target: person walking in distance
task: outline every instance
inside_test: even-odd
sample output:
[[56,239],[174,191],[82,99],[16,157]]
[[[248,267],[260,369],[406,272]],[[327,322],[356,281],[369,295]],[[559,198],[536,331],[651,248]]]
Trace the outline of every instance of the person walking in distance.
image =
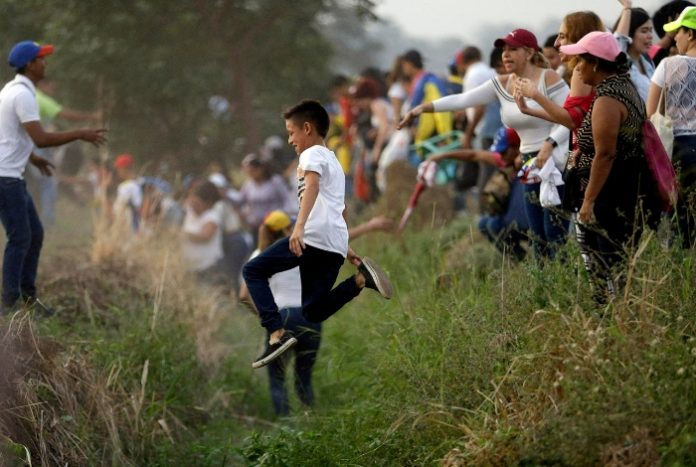
[[15,78],[6,84],[0,93],[0,219],[7,235],[7,241],[3,258],[2,301],[2,313],[8,313],[16,309],[19,301],[48,314],[52,311],[38,300],[35,282],[44,232],[35,207],[22,176],[29,161],[44,174],[51,174],[54,165],[33,153],[34,146],[42,148],[62,145],[79,139],[98,145],[105,142],[105,129],[81,129],[63,132],[46,132],[40,122],[39,108],[36,99],[36,84],[44,78],[47,64],[46,57],[54,51],[53,45],[43,45],[30,41],[21,41],[14,46],[9,55],[8,64],[17,71]]

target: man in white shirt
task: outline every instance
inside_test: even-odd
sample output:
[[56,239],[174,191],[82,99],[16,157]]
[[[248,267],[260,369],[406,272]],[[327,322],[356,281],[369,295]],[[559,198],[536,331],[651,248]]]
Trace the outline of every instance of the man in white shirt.
[[0,217],[7,236],[7,242],[3,258],[2,305],[1,312],[8,313],[14,310],[20,297],[24,303],[45,313],[51,311],[37,300],[35,283],[43,237],[43,229],[31,197],[27,191],[23,175],[29,161],[45,175],[51,175],[52,164],[32,153],[33,148],[58,146],[77,140],[87,141],[96,145],[103,144],[105,130],[82,129],[65,132],[46,132],[41,125],[35,85],[44,78],[46,67],[46,56],[53,53],[53,45],[40,45],[30,40],[16,43],[9,55],[8,64],[16,70],[17,74],[0,92]]

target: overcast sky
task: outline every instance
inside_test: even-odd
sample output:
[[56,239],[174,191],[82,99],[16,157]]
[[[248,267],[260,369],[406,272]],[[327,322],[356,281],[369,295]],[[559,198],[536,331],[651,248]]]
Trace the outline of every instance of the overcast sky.
[[[506,24],[513,23],[532,30],[540,28],[554,20],[559,20],[567,13],[579,10],[591,10],[598,14],[606,23],[612,25],[619,15],[622,7],[617,0],[442,0],[378,0],[377,14],[396,23],[412,36],[431,39],[460,38],[467,35],[465,31],[479,28],[482,23],[495,24]],[[667,1],[663,0],[635,0],[633,5],[645,8],[651,14]]]

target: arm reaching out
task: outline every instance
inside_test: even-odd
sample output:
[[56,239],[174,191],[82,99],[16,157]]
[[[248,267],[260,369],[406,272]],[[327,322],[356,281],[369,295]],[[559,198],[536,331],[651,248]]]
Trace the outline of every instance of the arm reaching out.
[[31,121],[23,124],[27,132],[38,148],[59,146],[77,140],[85,141],[93,144],[98,147],[106,142],[105,134],[108,130],[104,129],[83,129],[61,132],[46,132],[41,125],[39,121]]

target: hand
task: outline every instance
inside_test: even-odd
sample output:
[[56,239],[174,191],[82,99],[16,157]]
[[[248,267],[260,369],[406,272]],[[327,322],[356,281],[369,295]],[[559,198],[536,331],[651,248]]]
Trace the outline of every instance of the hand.
[[48,177],[52,176],[55,169],[55,165],[49,161],[45,159],[34,154],[30,155],[30,163],[35,166],[39,170],[41,174]]
[[553,146],[548,142],[543,142],[542,146],[535,159],[535,163],[538,168],[543,168],[547,161],[552,155],[553,150]]
[[521,113],[526,114],[528,114],[529,109],[526,103],[526,100],[524,96],[520,92],[516,90],[514,93],[514,98],[517,105]]
[[588,200],[584,200],[580,210],[578,213],[578,222],[581,224],[590,224],[594,222],[594,216],[593,212],[594,206],[594,202],[589,202]]
[[409,111],[399,123],[397,126],[397,129],[401,129],[405,127],[410,125],[413,120],[420,116],[423,112],[423,108],[419,105]]
[[347,255],[347,260],[352,264],[357,267],[358,266],[362,263],[362,259],[353,250],[349,247]]
[[304,238],[304,227],[297,224],[294,225],[293,231],[290,237],[289,243],[289,247],[292,252],[298,257],[302,256],[305,247]]
[[514,91],[516,95],[518,93],[527,98],[535,99],[538,95],[538,91],[537,87],[534,82],[528,79],[524,78],[517,78],[514,82]]
[[393,220],[388,218],[383,215],[372,217],[368,222],[371,231],[388,231],[392,230],[393,226]]
[[632,0],[618,0],[621,5],[625,8],[632,8]]
[[91,143],[97,147],[105,143],[106,139],[105,134],[108,131],[105,129],[95,129],[97,130],[89,129],[81,130],[81,134],[79,139]]

